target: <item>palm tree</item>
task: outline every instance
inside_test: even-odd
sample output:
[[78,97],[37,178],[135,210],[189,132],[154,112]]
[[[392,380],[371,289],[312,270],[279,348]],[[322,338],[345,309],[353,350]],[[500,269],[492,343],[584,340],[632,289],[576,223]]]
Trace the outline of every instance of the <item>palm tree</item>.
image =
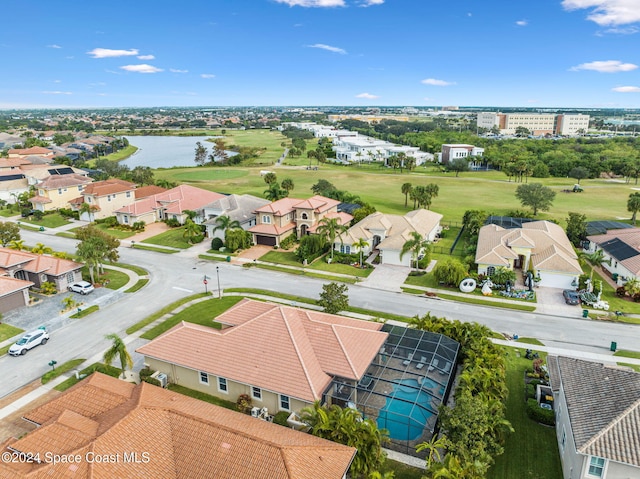
[[189,243],[193,244],[195,239],[202,234],[202,230],[200,226],[189,218],[185,222],[183,236]]
[[415,261],[416,266],[416,270],[418,270],[419,256],[423,250],[426,256],[428,254],[430,242],[417,232],[413,230],[410,234],[411,238],[405,242],[401,250],[400,255],[400,260],[407,252],[411,251],[412,257]]
[[214,234],[218,230],[225,231],[229,229],[234,229],[241,228],[240,223],[236,220],[231,220],[230,216],[224,215],[216,217],[215,221],[216,225],[213,231]]
[[290,191],[294,189],[294,183],[292,179],[290,178],[285,178],[281,183],[281,187],[289,193]]
[[84,202],[80,205],[80,212],[81,214],[88,213],[89,221],[89,222],[93,222],[94,220],[93,216],[95,212],[99,209],[96,205],[92,205],[88,203]]
[[411,192],[413,188],[412,184],[410,183],[406,183],[402,184],[401,189],[402,192],[405,196],[405,207],[407,207],[408,197],[408,196]]
[[276,174],[272,172],[267,172],[263,177],[264,182],[269,185],[273,184],[273,183],[277,182],[277,178]]
[[354,247],[358,248],[360,255],[360,266],[362,269],[363,263],[363,249],[368,247],[369,243],[363,238],[359,238],[358,241],[353,244]]
[[593,280],[593,273],[595,267],[600,267],[604,264],[611,265],[611,259],[605,259],[604,255],[604,251],[602,249],[598,249],[592,253],[582,252],[578,253],[578,260],[583,264],[588,263],[590,266],[590,280]]
[[21,251],[27,249],[25,245],[25,241],[21,239],[17,240],[14,240],[9,243],[8,247],[11,249]]
[[47,246],[46,246],[42,243],[37,243],[31,250],[32,253],[39,254],[49,254],[53,253],[53,249]]
[[416,446],[416,452],[419,453],[423,451],[423,450],[427,450],[428,452],[426,460],[426,465],[427,469],[430,469],[435,461],[440,462],[442,457],[440,450],[445,450],[449,446],[449,442],[445,436],[442,435],[437,438],[434,436],[430,441],[421,443]]
[[636,216],[638,211],[640,211],[640,192],[635,192],[629,195],[627,206],[628,211],[632,212],[632,217],[631,219],[634,226],[636,223]]
[[275,201],[279,200],[288,196],[288,191],[282,188],[276,181],[275,183],[270,184],[268,189],[264,191],[265,198],[271,201]]
[[324,217],[319,221],[317,229],[317,233],[324,236],[330,244],[331,249],[331,253],[330,257],[333,261],[334,245],[336,238],[340,239],[342,245],[342,234],[347,231],[347,227],[339,222],[338,218],[332,218]]
[[105,339],[112,341],[111,347],[104,353],[103,360],[107,365],[111,365],[117,356],[121,366],[122,376],[124,379],[124,374],[127,367],[133,367],[133,361],[129,353],[123,340],[115,333],[112,333],[105,336]]

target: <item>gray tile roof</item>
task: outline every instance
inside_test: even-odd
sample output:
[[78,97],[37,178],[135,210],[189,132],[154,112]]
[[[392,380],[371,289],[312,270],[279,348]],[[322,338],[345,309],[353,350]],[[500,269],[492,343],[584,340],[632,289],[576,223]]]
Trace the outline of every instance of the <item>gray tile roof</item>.
[[549,356],[548,363],[552,390],[557,391],[562,387],[566,399],[568,411],[577,451],[582,454],[596,456],[638,467],[640,467],[640,374],[610,367],[599,363],[570,358]]

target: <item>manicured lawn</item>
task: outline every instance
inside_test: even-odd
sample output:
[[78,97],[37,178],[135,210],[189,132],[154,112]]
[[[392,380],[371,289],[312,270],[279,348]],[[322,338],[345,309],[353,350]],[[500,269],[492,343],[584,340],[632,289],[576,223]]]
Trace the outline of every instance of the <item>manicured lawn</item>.
[[[224,136],[224,141],[227,146],[235,145],[246,147],[252,147],[264,149],[258,153],[258,158],[254,159],[252,163],[258,165],[270,165],[276,162],[283,153],[285,148],[281,146],[282,141],[290,144],[290,140],[279,132],[265,129],[233,130],[226,129]],[[217,130],[217,134],[221,134],[221,130]],[[312,141],[307,141],[308,146]],[[282,175],[278,174],[279,178]]]
[[24,332],[24,330],[7,324],[0,324],[0,342],[4,341],[20,334]]
[[132,236],[136,234],[136,232],[131,230],[125,230],[114,228],[110,228],[103,224],[97,223],[92,224],[97,228],[106,233],[116,238],[120,239],[124,239]]
[[[640,314],[640,303],[638,303],[618,297],[615,293],[615,289],[605,281],[602,278],[598,271],[596,269],[593,275],[594,281],[598,280],[602,281],[603,289],[601,300],[609,302],[609,311],[621,311],[632,314]],[[625,319],[633,319],[621,317],[615,319],[619,321],[625,322]],[[601,310],[592,310],[592,312],[600,312],[605,313]],[[589,267],[585,268],[585,272],[589,273]]]
[[118,263],[114,263],[114,266],[116,266],[132,270],[132,271],[141,276],[143,276],[148,275],[148,271],[138,266],[128,264]]
[[17,211],[11,208],[0,208],[0,216],[5,217],[10,217],[15,216],[20,214],[19,210]]
[[31,224],[38,227],[43,226],[47,228],[54,228],[62,226],[71,223],[69,220],[57,213],[53,213],[42,216],[44,217],[40,220],[36,220],[34,216],[29,216],[31,217],[21,219],[21,224]]
[[629,367],[637,372],[640,372],[640,365],[627,363],[618,362],[616,365]]
[[544,346],[544,344],[540,341],[534,338],[526,337],[520,337],[515,341],[523,343],[532,344],[540,346]]
[[[506,441],[504,454],[496,458],[495,464],[489,471],[486,477],[490,479],[508,479],[521,478],[554,479],[562,478],[562,472],[556,437],[554,428],[540,425],[530,419],[526,413],[524,398],[524,385],[523,380],[525,368],[532,366],[532,361],[524,358],[525,349],[505,348],[507,364],[507,384],[509,391],[509,396],[506,402],[507,408],[506,417],[515,429],[515,433],[511,434]],[[520,351],[521,357],[516,356],[516,350]],[[539,353],[541,357],[546,357],[543,353]]]
[[334,281],[348,283],[353,284],[357,282],[356,278],[351,278],[334,276],[320,273],[315,273],[311,271],[307,270],[298,269],[290,269],[273,265],[267,264],[257,264],[253,265],[248,263],[244,265],[247,267],[258,267],[258,268],[290,274],[304,275],[306,276],[318,278],[325,280],[328,282]]
[[302,264],[297,258],[294,252],[280,251],[275,250],[268,252],[259,258],[262,261],[293,266],[302,268]]
[[524,311],[535,311],[535,306],[524,304],[517,304],[495,301],[490,301],[479,299],[473,295],[465,296],[450,295],[438,292],[437,296],[443,299],[486,306],[499,308],[503,308]]
[[170,249],[154,246],[142,244],[143,243],[139,242],[135,244],[135,249],[139,249],[144,250],[157,252],[167,254],[173,254],[178,252],[179,250],[174,249]]
[[631,358],[640,359],[640,352],[627,350],[619,350],[614,353],[614,356],[625,357]]
[[[110,269],[105,268],[105,274],[100,276],[96,278],[98,282],[102,283],[107,288],[114,290],[118,289],[126,284],[129,280],[129,276],[122,272]],[[104,281],[108,281],[107,285]]]
[[80,311],[70,316],[70,318],[75,319],[80,319],[89,315],[99,310],[99,306],[97,305],[91,305],[93,306],[85,307],[81,306],[77,309]]
[[373,272],[373,268],[361,269],[360,268],[345,264],[334,263],[330,264],[325,261],[325,258],[319,258],[307,267],[313,269],[335,273],[344,274],[361,277],[368,277]]
[[221,324],[214,322],[214,318],[234,305],[243,298],[236,296],[229,296],[231,297],[216,298],[203,301],[194,304],[175,314],[171,317],[141,335],[142,338],[151,340],[183,321],[219,329]]
[[[86,377],[96,371],[100,372],[109,376],[117,378],[121,374],[121,370],[113,366],[109,366],[105,364],[99,363],[95,363],[91,365],[80,371],[80,376],[84,375]],[[53,388],[56,390],[61,392],[68,389],[83,379],[78,380],[75,376],[73,376],[58,385]]]
[[196,299],[204,297],[209,295],[203,293],[199,293],[176,301],[162,308],[146,318],[133,325],[126,330],[126,334],[130,335],[157,320],[161,318],[162,316],[171,312],[180,306]]
[[167,387],[168,389],[177,393],[197,399],[219,406],[229,409],[237,411],[236,404],[231,401],[227,401],[208,394],[193,390],[179,385],[173,384],[169,384]]
[[139,290],[146,285],[149,281],[150,280],[145,278],[137,281],[135,285],[125,291],[125,293],[133,293]]
[[142,240],[142,243],[152,244],[182,249],[187,249],[192,246],[184,237],[184,227],[180,227],[176,228],[173,228],[160,234],[144,240]]
[[[120,161],[129,157],[135,153],[138,149],[137,147],[130,145],[114,153],[110,154],[106,156],[101,156],[100,159],[106,159],[110,161]],[[91,167],[95,164],[95,160],[91,160],[87,162]]]
[[61,364],[63,365],[58,365],[55,369],[44,374],[41,379],[42,384],[46,384],[53,379],[73,369],[77,366],[83,363],[86,359],[74,359]]

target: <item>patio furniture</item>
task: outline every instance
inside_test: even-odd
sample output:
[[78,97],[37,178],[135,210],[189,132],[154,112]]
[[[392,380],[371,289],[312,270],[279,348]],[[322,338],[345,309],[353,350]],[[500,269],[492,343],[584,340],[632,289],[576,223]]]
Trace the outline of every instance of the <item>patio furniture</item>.
[[415,353],[409,353],[406,360],[404,362],[403,360],[403,365],[408,366],[411,362],[413,358],[414,354]]
[[416,364],[416,369],[420,370],[421,369],[424,367],[426,362],[427,362],[427,358],[424,356],[422,356],[419,363]]
[[452,363],[450,362],[446,362],[444,368],[441,370],[439,370],[439,373],[443,375],[444,375],[448,374],[451,370]]
[[439,363],[439,359],[435,358],[432,362],[428,369],[429,372],[433,371],[437,366],[438,368]]

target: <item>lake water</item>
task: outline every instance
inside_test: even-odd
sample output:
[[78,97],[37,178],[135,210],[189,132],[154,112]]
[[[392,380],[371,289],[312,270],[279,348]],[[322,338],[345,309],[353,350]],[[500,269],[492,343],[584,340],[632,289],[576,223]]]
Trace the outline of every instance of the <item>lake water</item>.
[[[206,141],[215,137],[199,136],[188,137],[168,136],[125,136],[131,145],[139,147],[136,153],[120,163],[132,169],[138,166],[147,166],[153,168],[169,168],[179,166],[185,166],[192,167],[197,166],[195,162],[195,153],[196,143],[199,142],[207,149],[207,158],[209,153],[213,152],[213,143]],[[238,153],[226,151],[230,157]]]

